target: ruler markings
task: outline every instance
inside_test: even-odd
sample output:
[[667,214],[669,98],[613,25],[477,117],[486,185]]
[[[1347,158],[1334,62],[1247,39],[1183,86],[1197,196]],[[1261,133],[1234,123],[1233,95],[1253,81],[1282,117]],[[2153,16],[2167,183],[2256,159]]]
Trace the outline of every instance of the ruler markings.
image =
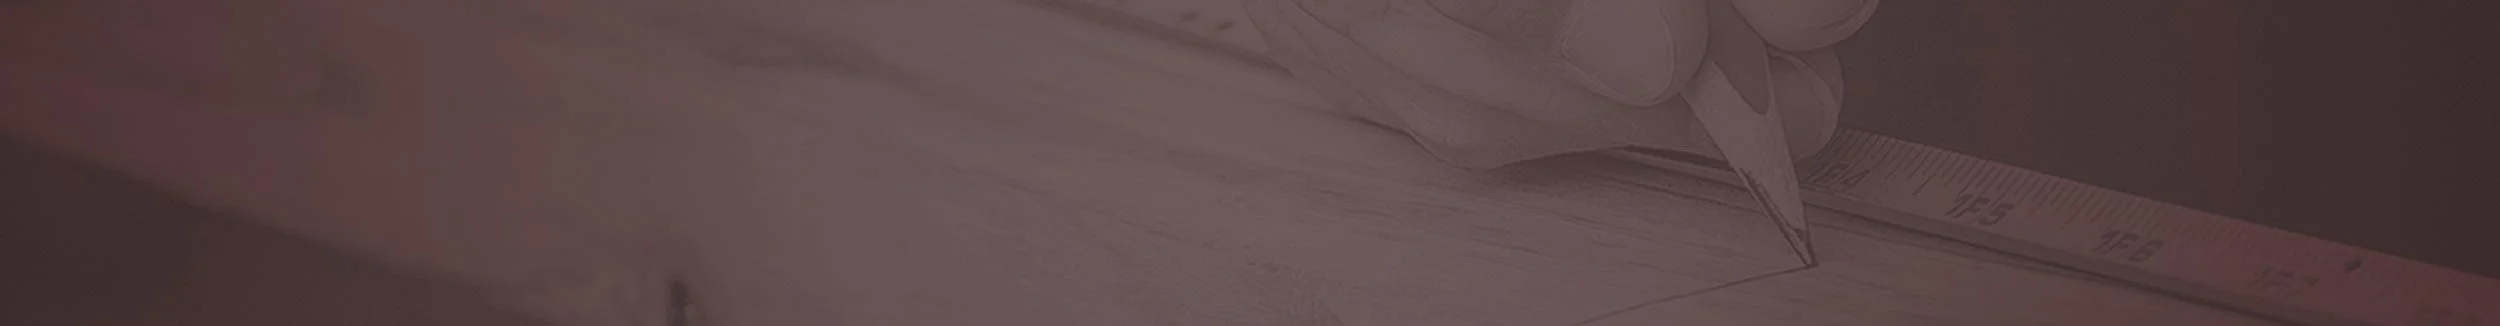
[[2012,182],[2008,171],[2001,169],[1993,169],[1986,178],[1986,188],[1994,189],[1993,194],[1996,205],[1990,207],[1989,215],[1981,215],[1980,225],[1984,227],[1991,227],[2002,224],[2011,210],[2024,203],[2017,201],[2017,197],[2012,195],[2021,188],[2008,187]]
[[2122,197],[2112,197],[2105,194],[2095,193],[2096,197],[2101,198],[2105,206],[2102,214],[2096,214],[2095,217],[2101,217],[2098,221],[2105,229],[2115,227],[2123,227],[2125,223],[2132,221],[2132,205]]
[[[2143,227],[2147,233],[2159,236],[2166,242],[2162,252],[2166,253],[2175,252],[2185,247],[2192,247],[2197,240],[2194,235],[2180,232],[2177,223],[2162,219],[2164,206],[2160,202],[2147,200],[2133,200],[2137,206],[2136,219]],[[2177,257],[2177,255],[2164,255],[2160,257]]]
[[2041,204],[2030,207],[2028,211],[2034,215],[2043,210],[2052,210],[2065,202],[2058,195],[2064,193],[2057,182],[2053,179],[2044,178],[2040,178],[2033,185],[2040,188],[2031,194],[2029,200],[2037,201]]
[[2036,232],[2053,232],[2061,230],[2064,226],[2062,220],[2052,223],[2048,218],[2065,206],[2072,202],[2063,196],[2064,192],[2061,184],[2052,179],[2041,182],[2041,190],[2033,195],[2042,203],[2034,207],[2026,214],[2036,221]]
[[2246,228],[2236,228],[2226,221],[2207,220],[2216,234],[2221,238],[2221,245],[2207,247],[2210,256],[2224,257],[2233,270],[2254,270],[2247,273],[2251,276],[2239,280],[2225,279],[2211,280],[2235,286],[2235,290],[2255,293],[2263,290],[2269,276],[2265,275],[2265,262],[2280,260],[2282,255],[2272,250],[2247,245],[2257,240],[2251,237]]
[[[1888,158],[1877,164],[1888,170],[1883,172],[1883,183],[1854,193],[1860,196],[1872,198],[1879,200],[1901,200],[1896,195],[1875,190],[1893,188],[1907,185],[1909,180],[1917,178],[1917,170],[1923,162],[1916,153],[1883,150],[1884,146],[1882,142],[1861,137],[1849,137],[1853,144],[1860,144],[1852,151],[1869,151],[1877,153],[1883,153]],[[1922,188],[1925,180],[1915,180],[1921,183]]]
[[[2009,211],[2023,204],[2014,200],[2012,193],[2016,188],[2008,187],[2009,181],[2008,177],[2003,169],[1992,169],[1983,175],[1980,188],[1975,194],[1987,196],[1994,203],[1985,209],[1982,215],[1976,216],[1973,224],[1997,233],[1999,228]],[[1991,217],[1996,220],[1990,222]]]
[[2160,245],[2154,244],[2150,250],[2142,248],[2147,243],[2156,243],[2154,237],[2142,228],[2141,222],[2137,215],[2138,207],[2133,201],[2118,197],[2112,218],[2103,225],[2105,230],[2101,237],[2103,242],[2095,251],[2103,259],[2117,260],[2109,257],[2114,254],[2129,257],[2139,257],[2150,258]]
[[2067,182],[2064,187],[2069,202],[2064,212],[2069,213],[2066,225],[2060,227],[2063,229],[2072,227],[2074,222],[2082,216],[2086,210],[2094,206],[2089,192],[2082,191],[2080,185],[2071,182]]
[[2170,218],[2173,206],[2161,202],[2148,200],[2136,200],[2140,208],[2139,217],[2151,233],[2164,235],[2169,237],[2169,246],[2172,251],[2191,250],[2199,243],[2203,241],[2200,237],[2205,234],[2187,232],[2183,220],[2174,219]]
[[1975,169],[1969,175],[1970,180],[1965,185],[1957,200],[1964,200],[1960,198],[1970,198],[1966,201],[1972,202],[1974,212],[1964,213],[1961,218],[1964,224],[1973,225],[1978,225],[1979,219],[1987,217],[1988,211],[2001,203],[2001,198],[1990,198],[1998,189],[1995,183],[1999,181],[1996,169]]
[[[1902,151],[1880,151],[1874,151],[1881,154],[1869,168],[1878,168],[1883,173],[1883,177],[1879,179],[1887,183],[1896,183],[1897,177],[1903,177],[1899,173],[1909,166],[1901,161],[1911,156]],[[1856,145],[1848,151],[1860,151],[1856,149],[1877,144],[1862,137],[1852,137],[1851,144]]]
[[2024,231],[2033,232],[2053,232],[2040,219],[2036,213],[2039,208],[2048,206],[2055,197],[2045,195],[2051,191],[2049,179],[2034,177],[2024,179],[2028,180],[2023,187],[2026,191],[2018,202],[2022,202],[2029,206],[2024,208],[2018,224]]
[[2107,214],[2112,203],[2106,200],[2103,193],[2095,192],[2085,192],[2083,199],[2084,207],[2078,211],[2078,216],[2082,219],[2078,225],[2087,227],[2100,224],[2108,215]]
[[2061,190],[2061,194],[2066,198],[2062,200],[2061,210],[2053,211],[2053,213],[2066,213],[2065,217],[2058,227],[2059,230],[2063,231],[2072,227],[2074,222],[2082,215],[2082,211],[2084,207],[2088,207],[2088,202],[2084,200],[2083,194],[2076,192],[2071,184],[2061,182],[2059,186]]
[[[1975,185],[1966,182],[1964,183],[1957,183],[1961,186],[1954,191],[1942,194],[1946,198],[1953,198],[1952,201],[1939,201],[1947,206],[1941,215],[1936,215],[1944,221],[1951,223],[1964,223],[1961,218],[1968,215],[1963,212],[1964,204],[1974,204],[1972,197],[1968,194]],[[1978,207],[1973,207],[1970,209],[1978,209]],[[1958,194],[1959,198],[1954,198]]]
[[[2021,172],[2010,169],[2000,169],[2000,179],[1996,183],[2001,186],[2009,188],[2004,190],[2001,199],[2010,202],[2007,206],[2006,216],[2000,219],[2013,219],[2021,217],[2016,214],[2021,208],[2038,204],[2027,197],[2036,191],[2035,187],[2037,178],[2024,178]],[[2003,224],[2003,220],[1996,223]]]
[[[1806,187],[1808,203],[1984,246],[2030,243],[2040,249],[2000,248],[2071,268],[2121,279],[2189,297],[2301,323],[2427,326],[2478,325],[2500,309],[2500,282],[2486,277],[2268,227],[1927,146],[1843,127],[1800,174],[1816,186]],[[1159,12],[1238,12],[1240,4],[1232,0],[1132,0],[1097,8],[1144,19],[1167,27],[1182,26]],[[1175,27],[1179,32],[1196,34],[1241,52],[1256,53],[1265,46],[1240,35],[1213,35],[1205,28]],[[1993,222],[2037,223],[2039,227],[1983,226],[1971,222],[1973,214],[1993,214],[2000,203],[2023,213]],[[1660,164],[1674,170],[1723,180],[1727,172],[1688,164]],[[1064,4],[1069,8],[1085,7],[1084,0],[1036,0]],[[1946,223],[1908,223],[1904,219],[1930,219]],[[1956,193],[1926,194],[1932,189],[1957,189]],[[1140,9],[1140,1],[1168,4]],[[1233,33],[1256,33],[1248,28],[1233,28]],[[2053,227],[2046,218],[2063,216]],[[1984,196],[1989,206],[1976,204]]]
[[[1896,184],[1901,170],[1907,166],[1900,162],[1906,155],[1901,152],[1893,151],[1875,151],[1876,158],[1868,159],[1867,168],[1880,172],[1881,176],[1872,179],[1879,180],[1878,184],[1866,186],[1879,188]],[[1865,139],[1853,137],[1848,143],[1853,145],[1851,149],[1845,150],[1858,155],[1864,155],[1860,149],[1874,144]],[[1852,194],[1864,194],[1860,189],[1853,189]]]
[[[1925,179],[1930,182],[1938,178],[1935,174],[1941,169],[1945,154],[1937,152],[1927,151],[1921,151],[1920,154],[1922,161],[1918,173],[1922,175],[1926,175]],[[1904,150],[1897,146],[1886,146],[1885,150]],[[1887,142],[1887,145],[1896,145]]]
[[[1962,183],[1967,181],[1971,175],[1979,171],[1980,169],[1965,168],[1961,169],[1947,169],[1950,173],[1947,181],[1955,183]],[[1940,152],[1939,154],[1947,160],[1943,161],[1958,161],[1962,155],[1958,153]]]
[[2079,200],[2081,205],[2075,213],[2077,220],[2073,225],[2079,232],[2072,233],[2078,235],[2087,235],[2086,238],[2096,230],[2090,230],[2091,227],[2098,225],[2105,215],[2110,203],[2102,199],[2102,194],[2093,192],[2085,192]]

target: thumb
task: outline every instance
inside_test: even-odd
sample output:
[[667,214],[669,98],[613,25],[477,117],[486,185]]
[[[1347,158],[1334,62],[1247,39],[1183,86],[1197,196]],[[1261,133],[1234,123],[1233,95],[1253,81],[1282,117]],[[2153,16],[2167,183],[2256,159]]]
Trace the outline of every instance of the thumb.
[[1602,96],[1634,106],[1646,106],[1656,104],[1674,96],[1698,69],[1704,58],[1709,28],[1706,0],[1580,0],[1570,7],[1559,24],[1554,51],[1566,62],[1565,69],[1577,83]]

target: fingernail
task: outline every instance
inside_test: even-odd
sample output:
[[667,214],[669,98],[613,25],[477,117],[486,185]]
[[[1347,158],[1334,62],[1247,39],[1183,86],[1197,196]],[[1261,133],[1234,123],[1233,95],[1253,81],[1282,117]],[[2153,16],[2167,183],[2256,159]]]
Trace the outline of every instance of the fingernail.
[[1731,3],[1768,43],[1783,50],[1795,52],[1811,51],[1828,47],[1855,33],[1871,16],[1879,0],[1736,0]]
[[1633,105],[1652,105],[1672,97],[1701,61],[1707,34],[1706,9],[1699,0],[1584,0],[1577,3],[1564,18],[1557,40],[1557,52],[1569,65],[1573,77],[1590,90],[1611,99]]
[[1774,103],[1786,130],[1792,156],[1801,158],[1811,156],[1827,145],[1832,134],[1836,132],[1838,115],[1841,106],[1838,89],[1837,67],[1814,67],[1807,61],[1819,59],[1836,60],[1829,51],[1798,56],[1775,54],[1771,64],[1770,74],[1773,84]]

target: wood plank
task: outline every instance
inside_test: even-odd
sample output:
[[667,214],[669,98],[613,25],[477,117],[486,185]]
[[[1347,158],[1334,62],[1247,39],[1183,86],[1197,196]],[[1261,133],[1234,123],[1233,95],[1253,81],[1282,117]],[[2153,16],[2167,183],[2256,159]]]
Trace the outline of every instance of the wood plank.
[[545,326],[520,314],[477,301],[479,295],[465,286],[411,277],[319,244],[281,233],[243,219],[183,203],[164,191],[6,139],[0,141],[0,193],[0,249],[9,267],[0,270],[0,299],[0,325],[218,325]]
[[[2045,322],[2083,324],[2198,324],[2209,325],[2262,322],[2200,306],[2181,305],[2173,299],[2121,288],[2091,278],[1942,240],[1818,211],[1818,221],[1834,221],[1845,231],[1826,242],[1875,242],[1889,245],[1861,246],[1824,244],[1828,247],[1869,248],[1872,252],[1844,249],[1854,259],[1867,259],[1761,282],[1760,288],[1741,286],[1637,311],[1609,323],[1641,324],[1648,319],[1675,321],[1737,321],[1817,324],[1887,322],[1906,324],[1996,324]],[[1640,175],[1614,171],[1616,180],[1674,180],[1682,183],[1670,188],[1690,193],[1709,193],[1707,202],[1733,206],[1748,202],[1737,189],[1680,175]],[[1835,306],[1836,314],[1807,314],[1757,310],[1758,314],[1690,313],[1700,303],[1723,309],[1733,306],[1755,309],[1798,309],[1793,304],[1804,303]],[[2039,291],[1977,291],[1959,280],[1998,280]],[[1861,291],[1914,297],[1947,296],[1952,298],[1929,301],[1878,295],[1882,299],[1844,300],[1810,293],[1847,294]],[[1522,169],[1569,169],[1589,171],[1635,170],[1639,167],[1611,167],[1545,161],[1562,166],[1535,166]],[[2033,273],[1982,273],[1960,274],[1977,278],[1942,277],[1925,278],[1918,275],[1955,275],[1955,269],[1973,267],[2021,270]],[[1133,57],[1183,56],[1135,47],[1123,47]],[[2073,309],[2074,302],[2098,302],[2113,303],[2139,302],[2139,304]],[[1173,64],[1169,66],[1224,65],[1220,63]],[[1923,310],[1956,317],[1940,317],[1918,313]],[[1257,75],[1231,78],[1269,80]],[[1228,16],[1211,10],[1206,17]],[[2115,314],[2100,309],[2130,310]],[[1225,78],[1193,76],[1193,80]],[[1093,35],[1097,32],[1071,32],[1077,35]],[[1697,191],[1693,188],[1707,188],[1721,192]],[[1272,94],[1278,98],[1297,94]],[[1303,104],[1316,99],[1292,101]]]
[[[563,324],[656,325],[661,278],[686,278],[704,323],[719,324],[1469,325],[1568,324],[1635,307],[1600,323],[1937,324],[2243,324],[2261,321],[1819,211],[1825,267],[1656,304],[1642,304],[1784,269],[1793,264],[1768,221],[1742,208],[1742,192],[1724,185],[1593,157],[1566,157],[1491,171],[1464,171],[1434,161],[1401,135],[1331,113],[1285,78],[1223,57],[1018,4],[976,1],[645,3],[514,2],[466,4],[281,3],[303,15],[276,17],[326,29],[271,37],[279,44],[310,44],[303,53],[232,52],[175,68],[295,55],[323,60],[275,60],[323,78],[264,80],[235,94],[169,92],[201,85],[178,78],[136,82],[93,73],[137,57],[96,40],[145,38],[136,31],[41,37],[10,33],[9,45],[59,45],[13,61],[4,119],[10,133],[85,157],[283,229],[385,260],[424,275],[480,285],[513,306]],[[58,15],[127,18],[137,14],[111,7],[77,7]],[[199,37],[233,37],[235,22],[207,22]]]

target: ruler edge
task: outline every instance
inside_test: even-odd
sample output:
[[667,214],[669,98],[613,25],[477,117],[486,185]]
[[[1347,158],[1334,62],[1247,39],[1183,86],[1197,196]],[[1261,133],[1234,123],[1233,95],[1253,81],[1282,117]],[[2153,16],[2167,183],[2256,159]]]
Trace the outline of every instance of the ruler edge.
[[[1820,191],[1801,189],[1801,195],[1809,204],[1833,212],[1875,221],[1940,239],[1968,244],[1976,249],[1993,251],[2086,275],[2107,279],[2119,284],[2269,320],[2307,324],[2336,325],[2367,325],[2359,321],[2304,309],[2284,300],[2273,300],[2166,275],[2122,263],[2096,259],[2048,245],[1947,222]],[[1287,69],[1254,50],[1177,30],[1171,26],[1079,0],[1024,0],[1020,1],[1140,35],[1177,43],[1198,51],[1219,55],[1275,73],[1284,73]],[[2096,191],[2120,194],[2152,204],[2240,223],[2312,241],[2336,245],[2429,267],[2439,271],[2500,283],[2497,278],[2261,224],[2116,189],[2012,165],[1968,153],[1911,142],[1883,134],[1849,127],[1845,123],[1836,130],[1834,140],[1846,134],[1900,142],[1982,163],[2029,173]],[[1735,184],[1735,173],[1709,163],[1619,149],[1598,151],[1599,155],[1694,176],[1721,183]],[[2046,259],[2042,256],[2074,257],[2080,263]],[[1674,152],[1708,160],[1707,154]]]
[[[1809,205],[1839,214],[1874,221],[1884,225],[1901,228],[1930,237],[1965,244],[1977,249],[2002,253],[2008,256],[2109,280],[2121,285],[2158,293],[2219,309],[2229,310],[2268,320],[2306,324],[2360,325],[2365,323],[2301,309],[2293,305],[2277,303],[2162,274],[2116,262],[2094,259],[2045,244],[2021,240],[1971,227],[1930,218],[1815,190],[1801,190],[1801,196]],[[1674,158],[1628,151],[1605,151],[1602,155],[1699,177],[1716,182],[1734,184],[1736,176],[1717,167]],[[1862,137],[1875,137],[1898,140],[1881,134],[1843,128],[1840,133],[1855,133]],[[2079,259],[2060,260],[2040,258],[2044,256],[2074,257]],[[2080,185],[2114,191],[2078,181]],[[2200,293],[2224,293],[2218,296]]]

